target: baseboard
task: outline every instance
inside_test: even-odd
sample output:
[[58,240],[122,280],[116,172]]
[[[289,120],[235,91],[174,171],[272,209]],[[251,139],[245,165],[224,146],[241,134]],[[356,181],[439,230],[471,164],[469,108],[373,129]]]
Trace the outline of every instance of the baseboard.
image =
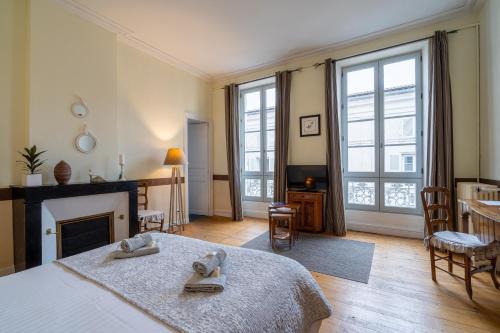
[[232,217],[232,212],[228,210],[224,210],[214,209],[213,211],[213,215],[216,216],[228,217]]
[[15,269],[13,265],[12,266],[2,267],[0,269],[0,276],[3,276],[15,273]]
[[251,217],[256,218],[267,219],[268,217],[268,213],[267,211],[255,210],[248,209],[244,209],[243,212],[244,217]]
[[208,216],[210,215],[205,211],[199,210],[195,210],[191,209],[189,212],[189,214],[199,215]]
[[388,226],[375,225],[356,222],[347,222],[347,229],[349,230],[358,231],[372,233],[386,235],[419,239],[423,239],[423,232],[421,231],[412,230],[404,229]]

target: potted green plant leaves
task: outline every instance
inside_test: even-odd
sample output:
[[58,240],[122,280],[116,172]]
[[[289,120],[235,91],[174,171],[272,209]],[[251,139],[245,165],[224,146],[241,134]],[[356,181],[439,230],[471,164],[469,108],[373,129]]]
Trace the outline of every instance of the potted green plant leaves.
[[23,165],[23,170],[27,172],[25,176],[24,183],[25,186],[42,186],[42,175],[40,172],[40,168],[45,161],[40,158],[42,154],[47,151],[37,151],[36,145],[34,145],[30,148],[25,147],[23,152],[18,152],[24,159],[17,161],[19,163]]

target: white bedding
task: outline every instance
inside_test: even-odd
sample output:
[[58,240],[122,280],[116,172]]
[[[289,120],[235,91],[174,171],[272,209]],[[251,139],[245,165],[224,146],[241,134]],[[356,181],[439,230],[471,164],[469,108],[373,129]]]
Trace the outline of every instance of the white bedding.
[[[178,332],[173,328],[168,326],[134,306],[115,294],[85,278],[57,264],[51,263],[18,273],[0,278],[0,332],[17,333],[15,332],[34,333],[91,332],[95,333],[104,332],[136,333],[141,332],[155,333]],[[321,325],[321,321],[316,321],[310,328],[309,332],[317,332]]]

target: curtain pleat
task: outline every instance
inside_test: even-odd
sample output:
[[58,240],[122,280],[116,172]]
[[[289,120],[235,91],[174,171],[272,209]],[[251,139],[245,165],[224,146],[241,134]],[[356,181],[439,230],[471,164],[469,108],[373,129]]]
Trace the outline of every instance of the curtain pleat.
[[328,59],[325,62],[325,104],[326,118],[327,140],[327,159],[328,183],[325,218],[325,230],[334,233],[338,236],[345,236],[346,232],[344,203],[341,154],[339,116],[337,101],[337,90],[335,61]]
[[226,143],[227,155],[228,173],[230,192],[230,197],[232,212],[232,220],[239,221],[243,220],[241,195],[240,182],[240,155],[239,132],[239,117],[238,98],[239,90],[237,84],[231,84],[225,87],[225,111]]
[[[455,202],[454,179],[453,150],[452,104],[451,81],[450,83],[448,44],[447,35],[446,31],[436,31],[431,41],[431,55],[430,72],[428,132],[427,155],[426,186],[433,186],[446,187],[450,192],[452,200],[451,205]],[[457,222],[454,218],[452,208],[450,217],[455,231]]]
[[292,75],[290,71],[276,72],[276,97],[275,120],[275,153],[274,176],[274,201],[285,202],[286,200],[286,188],[287,184],[286,175],[286,170],[288,159],[289,126],[290,108],[291,75]]

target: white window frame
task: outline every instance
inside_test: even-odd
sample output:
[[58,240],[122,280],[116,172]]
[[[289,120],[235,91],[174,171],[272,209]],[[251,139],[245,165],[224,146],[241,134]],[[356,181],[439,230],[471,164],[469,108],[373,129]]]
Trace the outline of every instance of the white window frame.
[[[269,171],[269,167],[266,162],[268,149],[267,148],[267,111],[272,109],[276,112],[275,108],[270,108],[266,108],[266,90],[269,89],[275,88],[275,83],[265,84],[254,87],[241,90],[239,98],[240,114],[239,112],[240,122],[240,143],[241,185],[242,191],[241,195],[243,201],[271,202],[273,198],[267,198],[267,180],[274,180],[274,171]],[[244,119],[245,115],[244,102],[244,94],[260,91],[260,153],[260,171],[245,171],[245,126]],[[246,196],[245,193],[245,179],[261,179],[261,197]],[[275,149],[269,151],[275,151]]]
[[[390,207],[386,206],[384,200],[384,183],[389,182],[416,183],[416,196],[422,187],[423,169],[423,132],[422,127],[423,115],[422,72],[422,56],[420,51],[382,58],[376,60],[356,65],[346,66],[341,69],[341,119],[342,141],[343,169],[345,204],[346,209],[366,210],[421,215],[422,211],[420,200],[416,199],[416,208]],[[415,117],[416,125],[415,131],[416,141],[416,167],[415,172],[385,172],[384,148],[392,144],[384,145],[384,96],[383,85],[384,81],[383,70],[385,64],[407,60],[408,59],[415,59],[415,85],[416,113]],[[347,73],[366,68],[374,68],[374,85],[375,89],[374,104],[374,128],[375,172],[348,172],[348,142],[347,137],[348,133],[347,108]],[[375,205],[348,204],[348,181],[360,181],[375,182]]]

